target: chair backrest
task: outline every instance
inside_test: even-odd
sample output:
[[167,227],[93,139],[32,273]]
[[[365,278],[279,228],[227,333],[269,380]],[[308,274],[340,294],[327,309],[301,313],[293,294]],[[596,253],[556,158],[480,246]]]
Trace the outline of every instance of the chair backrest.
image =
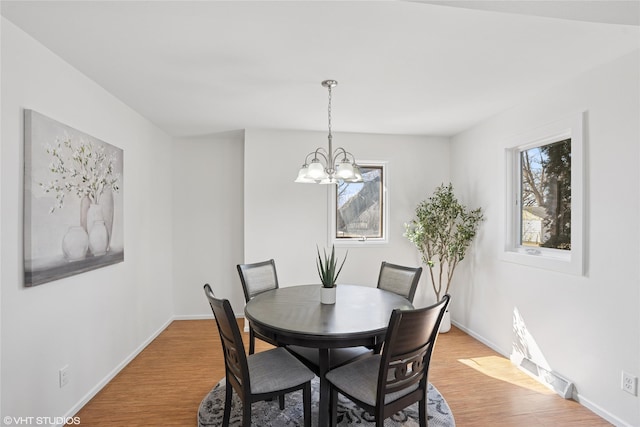
[[402,266],[385,262],[382,262],[377,287],[381,289],[387,290],[403,296],[412,302],[414,298],[417,287],[422,271],[422,267],[415,268]]
[[209,285],[205,283],[204,290],[214,315],[220,336],[223,350],[227,383],[232,385],[238,394],[242,396],[251,390],[250,386],[249,373],[246,354],[242,338],[232,307],[227,299],[220,299],[216,298]]
[[237,265],[237,268],[243,288],[246,302],[247,302],[256,295],[271,289],[276,289],[279,287],[274,259],[269,259],[271,260],[250,264],[241,264]]
[[378,380],[377,407],[384,406],[385,396],[419,384],[419,388],[426,392],[430,360],[437,338],[441,322],[449,303],[450,297],[447,293],[440,302],[428,307],[411,310],[403,310],[397,309],[392,312],[383,347]]

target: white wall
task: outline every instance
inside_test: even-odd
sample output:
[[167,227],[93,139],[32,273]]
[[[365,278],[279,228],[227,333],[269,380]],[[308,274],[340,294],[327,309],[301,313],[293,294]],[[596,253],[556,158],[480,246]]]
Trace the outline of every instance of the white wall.
[[208,282],[216,295],[229,299],[238,315],[242,315],[244,297],[235,265],[243,262],[243,175],[244,131],[238,131],[193,138],[181,138],[174,141],[172,158],[174,171],[173,190],[173,234],[174,290],[175,314],[180,318],[213,317],[203,291],[203,285]]
[[[542,354],[553,370],[575,383],[580,401],[617,425],[640,426],[640,399],[624,392],[620,388],[622,369],[640,376],[640,360],[639,209],[640,176],[638,169],[640,150],[640,114],[639,57],[637,52],[595,69],[495,117],[453,138],[451,157],[453,182],[465,200],[486,210],[486,219],[471,258],[462,263],[453,284],[452,319],[509,356],[514,339],[513,328],[514,309],[520,312],[529,332],[537,342]],[[514,136],[586,109],[588,113],[586,136],[586,232],[587,274],[580,277],[508,263],[499,259],[501,244],[499,240],[504,196],[504,148],[518,144]]]
[[[315,264],[317,243],[320,248],[328,246],[328,188],[323,185],[293,183],[307,153],[320,146],[326,146],[327,136],[324,132],[247,130],[245,134],[244,231],[244,262],[257,262],[274,257],[281,286],[312,283],[319,283]],[[335,133],[334,145],[344,147],[361,160],[388,160],[388,188],[390,208],[389,229],[389,244],[382,246],[349,248],[348,258],[338,282],[376,286],[381,261],[418,266],[420,261],[417,251],[403,235],[405,223],[413,219],[416,205],[431,194],[435,187],[449,180],[449,156],[448,139],[437,137]],[[415,300],[415,305],[425,305],[435,299],[423,276]],[[346,250],[337,247],[336,251],[342,255]]]
[[[172,229],[171,138],[2,17],[1,28],[1,92],[2,143],[1,148],[1,258],[2,416],[25,416],[58,417],[71,415],[142,346],[167,324],[172,315],[172,254],[170,250]],[[22,223],[23,109],[33,109],[124,150],[124,218],[125,262],[31,288],[23,287]],[[69,364],[70,383],[62,389],[58,385],[58,368]]]
[[[1,257],[1,416],[62,416],[71,414],[176,314],[185,318],[210,316],[201,285],[209,281],[219,294],[230,299],[238,315],[242,313],[243,297],[234,264],[275,258],[282,286],[316,282],[315,245],[327,245],[327,187],[292,183],[306,153],[326,143],[325,132],[248,130],[243,132],[172,141],[169,137],[7,21],[2,18],[2,144],[0,152]],[[421,262],[414,247],[402,236],[404,223],[413,218],[415,205],[452,176],[457,193],[466,205],[484,207],[487,219],[473,248],[454,278],[452,316],[457,323],[508,356],[513,340],[512,322],[514,309],[518,309],[552,369],[575,382],[581,401],[618,425],[640,425],[640,399],[620,391],[620,370],[640,375],[640,244],[640,176],[637,165],[640,158],[638,53],[601,67],[455,137],[450,151],[447,138],[417,136],[334,134],[335,141],[365,160],[388,160],[391,213],[389,245],[351,249],[340,281],[375,285],[381,260],[416,266]],[[31,108],[125,150],[125,262],[33,288],[22,287],[22,111]],[[588,275],[579,278],[499,261],[499,220],[503,206],[503,151],[513,136],[582,109],[588,109],[587,153],[587,255]],[[422,306],[434,300],[424,274],[415,303]],[[58,389],[58,368],[70,365],[71,384]]]

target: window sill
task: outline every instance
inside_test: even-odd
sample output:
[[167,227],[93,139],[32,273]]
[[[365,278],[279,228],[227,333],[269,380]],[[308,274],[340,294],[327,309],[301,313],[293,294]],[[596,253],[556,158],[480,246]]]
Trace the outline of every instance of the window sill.
[[388,244],[388,240],[381,238],[367,238],[363,239],[357,238],[351,239],[332,239],[331,243],[337,247],[354,247],[379,246]]
[[532,267],[545,269],[561,273],[570,274],[579,276],[583,275],[583,269],[582,264],[578,258],[570,253],[556,253],[542,249],[532,248],[527,249],[508,251],[503,252],[501,258],[504,261]]

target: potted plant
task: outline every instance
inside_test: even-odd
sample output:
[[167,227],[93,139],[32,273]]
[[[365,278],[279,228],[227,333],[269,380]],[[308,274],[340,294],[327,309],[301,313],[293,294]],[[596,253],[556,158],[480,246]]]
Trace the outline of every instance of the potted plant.
[[[431,197],[419,203],[416,209],[416,219],[405,225],[405,237],[415,244],[421,255],[423,262],[428,266],[432,285],[438,302],[449,290],[453,275],[459,262],[463,260],[468,247],[476,235],[479,224],[484,219],[481,208],[470,210],[460,203],[455,196],[451,184],[446,185],[442,184],[436,189]],[[447,332],[450,328],[450,319],[447,311],[441,332]]]
[[324,304],[331,304],[335,303],[336,285],[336,281],[346,260],[348,253],[348,251],[338,269],[337,267],[338,261],[335,255],[335,249],[332,244],[331,255],[327,255],[326,250],[323,249],[324,258],[322,257],[318,248],[317,247],[318,258],[316,262],[318,272],[322,284],[321,291],[321,302]]

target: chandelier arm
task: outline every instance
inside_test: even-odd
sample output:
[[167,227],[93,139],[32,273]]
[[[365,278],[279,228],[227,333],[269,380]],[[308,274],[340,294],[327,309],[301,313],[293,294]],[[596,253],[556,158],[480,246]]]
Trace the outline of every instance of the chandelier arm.
[[304,167],[308,166],[309,162],[309,158],[313,155],[315,155],[315,152],[312,152],[306,155],[305,160],[303,166]]
[[334,157],[338,157],[338,155],[342,155],[343,160],[351,160],[353,164],[356,164],[356,160],[354,155],[351,153],[347,151],[342,147],[337,147],[334,153]]
[[322,147],[319,147],[314,151],[307,154],[305,158],[304,165],[308,165],[309,164],[309,160],[313,155],[313,159],[318,159],[318,155],[319,156],[326,162],[328,161],[328,158],[326,154],[326,150]]
[[343,159],[347,157],[347,153],[348,153],[345,149],[341,147],[337,147],[334,151],[333,154],[334,159],[337,160],[338,157],[342,155]]
[[331,157],[327,155],[326,150],[322,147],[318,147],[315,151],[310,153],[307,156],[307,160],[310,155],[314,155],[314,159],[318,159],[318,155],[324,159],[325,163],[329,164],[328,163]]

